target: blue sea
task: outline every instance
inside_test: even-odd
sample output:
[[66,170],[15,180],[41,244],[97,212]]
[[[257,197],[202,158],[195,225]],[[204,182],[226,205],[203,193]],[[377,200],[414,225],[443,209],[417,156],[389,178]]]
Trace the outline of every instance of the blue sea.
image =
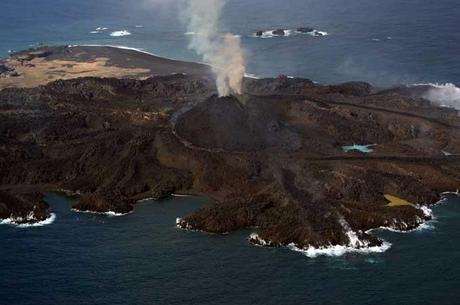
[[[130,304],[204,304],[259,305],[277,304],[404,305],[459,304],[460,268],[460,199],[452,199],[434,208],[436,219],[427,229],[406,234],[378,231],[379,236],[393,244],[387,252],[376,254],[347,254],[343,256],[310,258],[287,249],[262,249],[250,245],[246,239],[252,231],[243,231],[223,236],[181,231],[175,228],[175,220],[206,204],[203,198],[182,198],[145,202],[136,206],[134,213],[119,218],[70,212],[71,199],[50,193],[46,198],[57,217],[53,224],[29,229],[0,224],[0,305],[99,304],[103,305]],[[223,15],[223,30],[240,35],[248,56],[248,72],[260,76],[275,76],[282,74],[306,77],[322,83],[336,83],[354,80],[368,81],[377,86],[419,83],[460,84],[460,3],[456,0],[283,0],[228,0]],[[0,0],[0,57],[8,56],[8,50],[19,50],[43,44],[99,44],[120,45],[138,48],[163,56],[192,61],[201,60],[188,47],[186,28],[179,20],[176,5],[158,6],[147,0]],[[328,33],[328,36],[293,35],[286,37],[254,38],[255,31],[281,28],[294,29],[304,25]],[[132,35],[112,37],[110,33],[127,30]],[[107,29],[93,33],[98,27]]]
[[378,254],[347,254],[343,256],[310,258],[287,249],[265,249],[251,246],[246,239],[252,231],[246,230],[223,236],[177,230],[174,220],[206,204],[205,200],[197,198],[174,198],[169,200],[144,202],[135,207],[134,213],[119,217],[98,216],[72,212],[70,199],[50,193],[46,198],[56,215],[54,223],[40,227],[28,228],[0,225],[0,304],[11,305],[89,304],[106,305],[146,304],[235,305],[242,304],[267,305],[323,304],[352,305],[370,304],[395,305],[459,305],[458,290],[460,282],[460,245],[458,235],[460,228],[460,199],[454,199],[435,208],[436,220],[425,230],[408,233],[379,232],[379,236],[394,244],[387,252]]
[[[276,76],[280,74],[306,77],[321,83],[334,83],[356,80],[368,81],[377,86],[388,86],[396,84],[429,83],[460,83],[460,3],[456,0],[282,0],[228,0],[223,14],[222,29],[240,35],[248,54],[248,72],[260,76]],[[19,50],[40,44],[101,44],[122,45],[144,49],[159,55],[186,60],[201,60],[187,48],[189,37],[185,35],[186,29],[178,17],[178,9],[173,0],[0,0],[0,56],[6,56],[9,50]],[[256,30],[280,29],[295,29],[302,26],[310,27],[330,34],[324,37],[312,37],[308,35],[296,35],[263,39],[253,37]],[[112,37],[109,33],[124,30],[131,32],[130,36]],[[90,33],[99,27],[108,27],[105,31],[95,34]],[[170,5],[155,5],[154,2],[170,3]]]

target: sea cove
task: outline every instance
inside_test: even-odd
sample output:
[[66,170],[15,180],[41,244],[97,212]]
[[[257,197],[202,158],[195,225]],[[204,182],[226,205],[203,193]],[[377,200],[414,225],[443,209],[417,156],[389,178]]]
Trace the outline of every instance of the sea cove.
[[135,213],[120,217],[110,217],[71,213],[69,200],[60,195],[49,194],[46,199],[57,214],[54,224],[41,227],[23,229],[0,224],[2,244],[0,251],[2,275],[0,279],[0,293],[5,304],[29,305],[47,305],[51,303],[94,304],[125,304],[127,299],[136,304],[318,304],[366,304],[382,302],[386,304],[455,304],[455,293],[460,271],[455,259],[460,253],[459,244],[455,242],[459,228],[460,207],[458,198],[434,207],[435,219],[426,230],[405,234],[382,231],[378,234],[393,244],[386,253],[362,255],[353,253],[337,257],[322,256],[311,258],[284,248],[268,250],[251,246],[246,239],[253,230],[246,230],[224,236],[185,232],[175,227],[175,219],[207,204],[198,198],[174,198],[169,200],[145,202],[135,208]]

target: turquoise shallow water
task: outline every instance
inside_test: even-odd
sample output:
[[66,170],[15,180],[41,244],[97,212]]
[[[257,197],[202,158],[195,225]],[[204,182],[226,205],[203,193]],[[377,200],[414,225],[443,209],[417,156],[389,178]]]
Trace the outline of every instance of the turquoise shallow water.
[[349,254],[339,257],[327,257],[309,258],[286,249],[263,249],[252,246],[245,240],[252,231],[243,231],[223,236],[187,232],[174,228],[175,219],[206,204],[204,200],[193,198],[178,198],[157,202],[146,202],[137,206],[134,213],[121,217],[108,217],[70,212],[70,200],[50,193],[47,198],[57,216],[55,223],[43,227],[23,229],[5,225],[0,226],[0,295],[2,304],[251,304],[458,304],[458,285],[460,281],[460,246],[458,235],[460,227],[460,200],[454,199],[435,208],[436,219],[433,229],[407,234],[384,232],[379,234],[394,245],[386,253],[369,255]]

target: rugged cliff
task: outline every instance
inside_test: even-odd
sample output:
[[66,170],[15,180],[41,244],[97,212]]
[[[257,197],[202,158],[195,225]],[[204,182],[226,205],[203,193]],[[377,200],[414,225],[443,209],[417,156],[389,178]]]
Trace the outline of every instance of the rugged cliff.
[[[86,78],[55,81],[45,85],[28,89],[8,88],[0,92],[0,218],[6,218],[20,210],[23,215],[37,208],[41,199],[7,199],[24,194],[49,190],[65,190],[79,196],[74,208],[86,211],[127,213],[138,200],[149,197],[160,198],[176,193],[207,195],[212,200],[208,206],[178,220],[178,227],[216,233],[223,233],[256,226],[259,234],[251,239],[255,243],[278,246],[292,244],[300,248],[311,246],[346,245],[358,247],[379,245],[383,242],[365,232],[381,225],[403,230],[413,229],[431,216],[418,205],[430,205],[439,200],[439,193],[459,188],[460,150],[460,121],[455,110],[437,107],[403,90],[379,91],[364,83],[352,83],[335,86],[315,85],[310,80],[282,77],[271,79],[245,79],[243,95],[219,98],[215,94],[214,82],[209,76],[175,74],[144,79]],[[364,153],[357,151],[345,152],[342,147],[355,144],[374,144],[372,153]],[[402,198],[414,204],[388,206],[385,193]],[[40,205],[40,211],[46,211],[47,207]]]

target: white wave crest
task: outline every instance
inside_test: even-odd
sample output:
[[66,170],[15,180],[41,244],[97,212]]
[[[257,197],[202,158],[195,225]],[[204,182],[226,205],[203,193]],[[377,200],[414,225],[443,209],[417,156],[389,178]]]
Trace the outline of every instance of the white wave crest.
[[271,30],[266,30],[261,33],[255,33],[254,32],[253,37],[262,38],[267,39],[265,38],[283,37],[287,37],[297,35],[309,35],[315,37],[329,36],[328,32],[318,30],[314,29],[308,32],[301,31],[292,29],[288,29],[284,30],[284,35],[274,34],[278,30],[274,29],[269,29]]
[[106,27],[97,27],[97,28],[89,33],[93,34],[96,34],[101,33],[109,29]]
[[256,246],[265,247],[270,247],[274,246],[272,242],[267,240],[265,240],[262,238],[256,233],[251,233],[248,239],[253,244]]
[[[416,219],[416,227],[412,229],[408,229],[410,228],[409,224],[403,222],[399,222],[395,219],[391,220],[390,225],[380,227],[366,231],[366,233],[370,233],[376,230],[384,230],[397,233],[410,233],[428,230],[432,230],[435,228],[434,223],[436,219],[432,210],[428,206],[422,205],[414,205],[414,207],[422,211],[426,218],[424,219],[417,216]],[[441,203],[444,200],[440,200],[437,204]]]
[[[358,234],[352,230],[350,228],[349,224],[343,218],[339,220],[349,241],[347,245],[332,245],[321,247],[308,246],[303,248],[300,248],[293,243],[287,245],[287,248],[293,251],[299,252],[310,258],[321,256],[341,256],[347,253],[367,254],[374,253],[382,253],[386,251],[391,247],[391,243],[385,241],[384,240],[380,246],[371,246],[369,241],[359,239]],[[252,233],[249,238],[250,241],[257,246],[266,247],[274,246],[272,242],[263,239],[256,233]]]
[[243,75],[247,78],[256,79],[261,79],[261,77],[251,73],[245,73],[245,75]]
[[[329,35],[328,32],[316,30],[314,30],[311,32],[304,33],[315,37],[327,36]],[[297,33],[299,33],[298,31]]]
[[129,31],[125,30],[121,30],[119,31],[115,31],[111,33],[110,32],[110,36],[114,37],[118,37],[131,35],[131,33]]
[[152,201],[157,200],[153,197],[146,197],[148,198],[144,198],[137,201],[139,203],[147,202],[148,201]]
[[106,216],[111,217],[118,217],[127,215],[132,213],[132,211],[131,211],[127,213],[117,213],[113,211],[101,212],[96,212],[87,210],[85,211],[80,210],[73,208],[72,211],[78,213],[90,214]]
[[310,246],[304,249],[300,249],[293,244],[287,246],[292,250],[301,252],[308,257],[315,257],[323,255],[328,256],[340,256],[349,253],[367,254],[372,253],[381,253],[387,251],[391,247],[390,243],[385,241],[379,246],[371,246],[369,241],[359,239],[357,233],[353,231],[347,221],[342,217],[339,221],[341,225],[344,229],[349,241],[347,245],[332,245],[324,247],[316,247]]
[[297,247],[293,244],[288,245],[288,249],[298,252],[300,252],[310,258],[314,258],[320,256],[341,256],[347,253],[367,254],[376,253],[382,253],[386,251],[391,248],[391,243],[384,241],[381,246],[362,247],[358,248],[350,246],[345,246],[337,245],[333,246],[323,247],[316,248],[311,246],[307,248],[302,249]]
[[[21,218],[11,218],[4,219],[0,221],[0,224],[11,225],[13,225],[19,228],[39,227],[51,224],[55,221],[56,217],[56,213],[50,213],[50,216],[44,220],[38,222],[32,223],[20,223],[25,220]],[[32,217],[30,213],[26,218],[26,220],[33,220],[33,211],[32,213]]]
[[189,231],[199,231],[197,230],[196,230],[187,222],[182,218],[178,218],[180,217],[176,218],[176,226],[177,228]]
[[172,193],[171,196],[174,197],[192,197],[192,195],[188,194],[184,194]]

